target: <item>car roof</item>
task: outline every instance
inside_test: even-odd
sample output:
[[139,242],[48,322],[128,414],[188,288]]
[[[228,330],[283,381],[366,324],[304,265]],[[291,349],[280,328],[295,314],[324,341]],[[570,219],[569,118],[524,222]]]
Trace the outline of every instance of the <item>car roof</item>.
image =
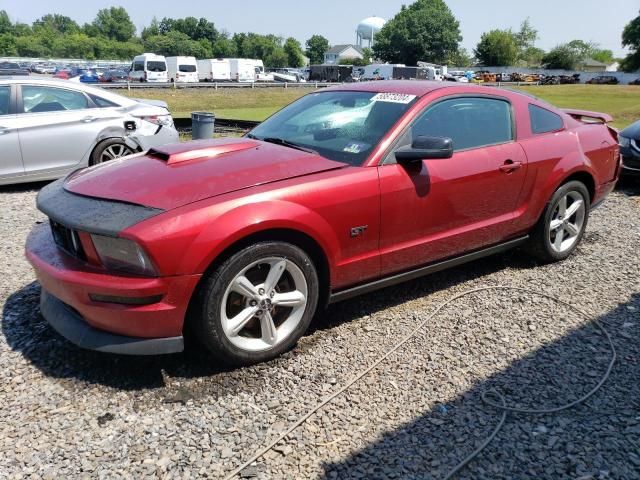
[[397,80],[386,80],[384,81],[375,81],[355,83],[350,83],[338,86],[329,87],[325,90],[340,91],[359,91],[381,93],[395,93],[413,95],[420,97],[438,89],[448,87],[441,82],[433,81],[419,81]]
[[97,87],[84,84],[80,82],[72,82],[64,79],[28,77],[0,77],[0,85],[16,84],[39,85],[66,88],[84,92],[88,94],[96,95],[115,102],[122,106],[128,106],[136,104],[138,102],[129,98]]

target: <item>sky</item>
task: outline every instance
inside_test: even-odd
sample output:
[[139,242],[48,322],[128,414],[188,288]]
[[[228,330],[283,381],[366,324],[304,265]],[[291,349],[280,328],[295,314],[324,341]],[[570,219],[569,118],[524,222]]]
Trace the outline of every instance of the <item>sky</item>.
[[[332,44],[355,43],[355,30],[359,21],[373,15],[389,19],[398,12],[402,4],[410,4],[412,0],[326,0],[305,2],[298,0],[244,0],[240,1],[218,0],[195,0],[189,1],[161,0],[126,2],[119,0],[67,0],[52,2],[48,0],[0,0],[0,9],[6,10],[12,20],[30,23],[48,12],[69,16],[81,24],[92,21],[99,9],[112,6],[125,6],[139,32],[154,17],[204,17],[214,22],[217,28],[231,33],[238,32],[272,33],[286,37],[292,36],[303,43],[313,34],[325,35]],[[528,16],[533,27],[539,31],[538,47],[548,50],[558,44],[577,39],[596,42],[603,48],[612,50],[617,57],[627,54],[621,45],[621,34],[624,26],[639,14],[640,0],[535,0],[531,1],[505,0],[445,0],[459,22],[463,38],[462,45],[471,53],[483,32],[496,28],[517,30],[521,22]]]

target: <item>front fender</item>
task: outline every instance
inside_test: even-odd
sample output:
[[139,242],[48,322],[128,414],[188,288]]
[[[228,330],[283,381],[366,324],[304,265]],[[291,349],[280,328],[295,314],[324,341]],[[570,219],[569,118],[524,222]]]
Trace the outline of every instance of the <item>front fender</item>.
[[315,240],[320,246],[324,252],[330,265],[334,265],[340,258],[340,246],[335,232],[326,219],[315,212],[301,205],[286,201],[278,200],[269,200],[261,202],[241,205],[224,213],[207,225],[193,241],[189,249],[190,253],[198,252],[198,255],[185,255],[179,268],[181,272],[191,272],[202,273],[224,251],[237,242],[250,235],[269,230],[278,229],[288,229],[303,233]]

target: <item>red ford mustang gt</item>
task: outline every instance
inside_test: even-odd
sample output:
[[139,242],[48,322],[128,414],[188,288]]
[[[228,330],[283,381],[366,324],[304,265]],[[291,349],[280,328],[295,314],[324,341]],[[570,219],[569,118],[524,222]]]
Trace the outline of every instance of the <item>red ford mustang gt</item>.
[[403,81],[354,84],[308,94],[271,117],[244,137],[171,145],[76,172],[42,189],[36,202],[51,222],[33,229],[25,250],[42,286],[41,312],[60,334],[81,347],[115,353],[150,354],[178,352],[184,348],[183,332],[191,332],[223,362],[239,365],[263,361],[290,349],[307,328],[319,306],[521,245],[544,262],[563,260],[575,250],[585,230],[589,213],[614,187],[621,166],[616,131],[606,126],[611,117],[601,113],[557,109],[533,97],[502,89],[445,83]]

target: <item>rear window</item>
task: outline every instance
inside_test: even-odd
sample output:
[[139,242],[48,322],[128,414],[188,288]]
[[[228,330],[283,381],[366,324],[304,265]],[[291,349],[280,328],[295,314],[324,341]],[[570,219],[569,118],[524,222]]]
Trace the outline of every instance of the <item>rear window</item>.
[[151,72],[165,72],[166,70],[166,66],[165,62],[159,61],[148,61],[147,64],[147,70]]
[[191,73],[196,72],[196,66],[194,65],[180,65],[179,67],[179,71],[182,72]]
[[529,110],[532,132],[536,134],[548,133],[562,129],[564,126],[564,122],[560,116],[548,110],[531,104],[529,104]]

